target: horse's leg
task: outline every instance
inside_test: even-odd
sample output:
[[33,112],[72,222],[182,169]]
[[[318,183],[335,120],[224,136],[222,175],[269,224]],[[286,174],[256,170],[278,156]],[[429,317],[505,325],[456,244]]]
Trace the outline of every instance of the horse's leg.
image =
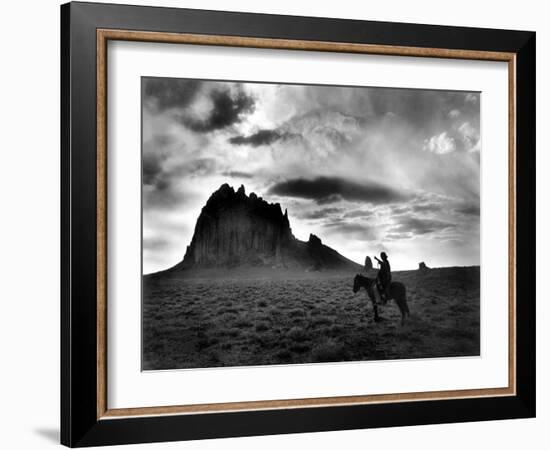
[[400,291],[396,289],[394,294],[392,291],[392,295],[396,304],[398,305],[401,315],[401,326],[403,326],[405,322],[406,310],[406,304],[405,299],[401,292]]
[[406,295],[406,291],[402,290],[404,291],[400,291],[396,292],[396,301],[398,304],[402,316],[401,323],[402,327],[404,325],[406,317],[410,317],[410,312],[408,307]]
[[374,312],[374,321],[377,322],[380,320],[378,313],[378,309],[376,300],[373,292],[371,291],[373,290],[368,290],[367,292],[372,304]]
[[399,290],[397,286],[392,283],[388,289],[388,296],[387,294],[388,299],[393,299],[395,303],[398,307],[401,315],[401,326],[403,326],[405,321],[405,316],[407,312],[407,308],[406,304],[405,295]]
[[388,287],[386,287],[380,295],[382,304],[385,305],[387,304],[391,297],[390,288]]

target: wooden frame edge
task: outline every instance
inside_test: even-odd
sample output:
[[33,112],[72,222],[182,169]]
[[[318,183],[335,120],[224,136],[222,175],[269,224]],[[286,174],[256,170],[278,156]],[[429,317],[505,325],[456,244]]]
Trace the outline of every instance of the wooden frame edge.
[[244,37],[240,36],[158,32],[108,29],[101,28],[97,30],[98,41],[115,40],[200,45],[277,49],[351,53],[375,54],[384,55],[418,57],[432,57],[458,59],[484,60],[509,62],[515,57],[515,53],[505,52],[437,48],[398,46],[375,44],[346,43],[323,41],[309,41],[286,39]]
[[295,399],[239,402],[187,405],[161,406],[107,409],[99,419],[110,419],[140,416],[152,416],[182,414],[230,413],[234,412],[305,408],[350,406],[357,405],[405,402],[428,401],[439,401],[469,398],[498,397],[512,396],[514,393],[512,388],[502,388],[478,389],[455,391],[436,391],[430,392],[371,395],[351,396],[323,397]]
[[[119,418],[182,414],[197,414],[280,409],[346,406],[368,404],[511,396],[517,394],[516,371],[516,166],[516,144],[515,140],[516,120],[516,53],[505,52],[397,46],[317,41],[310,41],[232,36],[121,30],[100,28],[96,30],[97,44],[97,105],[97,276],[97,420],[110,420]],[[107,40],[208,45],[276,49],[354,53],[400,56],[499,61],[508,63],[509,113],[509,165],[509,231],[508,235],[509,255],[509,356],[508,387],[373,395],[349,396],[202,404],[108,409],[107,400],[107,231],[107,64]]]
[[514,54],[508,62],[508,95],[509,109],[508,138],[509,142],[508,155],[508,206],[509,210],[508,217],[508,254],[509,258],[508,265],[508,284],[509,318],[508,331],[509,337],[508,341],[509,349],[509,385],[513,390],[513,395],[516,395],[517,391],[516,372],[517,355],[516,336],[517,331],[516,316],[516,304],[517,300],[516,283],[517,273],[516,262],[516,204],[517,200],[516,183],[516,58]]
[[97,155],[96,159],[97,181],[96,189],[97,201],[97,215],[96,219],[97,235],[97,271],[96,275],[97,285],[97,413],[97,418],[103,417],[107,410],[107,363],[106,359],[107,345],[107,178],[107,60],[107,40],[103,38],[102,33],[97,33],[97,127]]

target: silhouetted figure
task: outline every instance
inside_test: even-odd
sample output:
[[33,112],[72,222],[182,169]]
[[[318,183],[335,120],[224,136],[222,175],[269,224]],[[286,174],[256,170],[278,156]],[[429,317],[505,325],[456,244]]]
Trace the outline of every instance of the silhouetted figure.
[[389,295],[388,289],[390,285],[391,281],[391,269],[389,261],[386,252],[381,252],[381,260],[374,256],[380,267],[378,274],[377,281],[378,288],[381,296],[384,302],[387,302]]
[[365,260],[364,269],[364,275],[370,278],[376,279],[378,276],[378,269],[373,268],[373,263],[371,258],[369,257],[371,256],[366,256]]
[[[404,284],[400,282],[392,282],[389,287],[388,292],[388,298],[393,298],[398,306],[401,313],[401,325],[405,324],[405,318],[410,315],[406,297],[406,289]],[[353,288],[353,292],[357,293],[361,287],[365,288],[373,306],[374,314],[374,321],[377,322],[381,319],[378,313],[378,309],[374,294],[374,286],[377,282],[377,280],[366,277],[360,274],[357,274],[354,279]]]
[[366,256],[364,267],[365,272],[367,272],[367,273],[373,270],[373,264],[371,259],[370,256]]

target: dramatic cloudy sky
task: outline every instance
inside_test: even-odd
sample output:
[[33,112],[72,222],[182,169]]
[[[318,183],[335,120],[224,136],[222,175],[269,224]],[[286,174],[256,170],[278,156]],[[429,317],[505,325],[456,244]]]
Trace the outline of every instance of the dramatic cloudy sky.
[[480,159],[480,97],[479,93],[381,88],[369,88],[220,82],[161,78],[143,78],[143,253],[145,273],[168,268],[181,260],[191,239],[196,220],[206,200],[224,182],[237,188],[243,183],[247,193],[253,192],[288,209],[291,226],[296,237],[305,241],[312,232],[342,254],[362,264],[365,256],[388,252],[393,269],[415,269],[422,260],[430,267],[479,264]]

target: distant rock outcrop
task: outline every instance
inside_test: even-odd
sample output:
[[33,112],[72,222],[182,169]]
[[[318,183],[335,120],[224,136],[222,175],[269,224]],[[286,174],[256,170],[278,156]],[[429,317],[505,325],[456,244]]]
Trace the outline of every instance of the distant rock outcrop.
[[288,217],[287,210],[283,213],[279,203],[271,204],[252,193],[247,196],[243,185],[236,191],[225,183],[209,198],[199,215],[191,242],[182,261],[170,270],[223,267],[228,268],[244,266],[252,267],[299,268],[314,270],[333,269],[359,269],[359,265],[344,257],[334,250],[322,244],[322,240],[312,234],[307,242],[300,241],[293,236]]
[[420,262],[419,265],[418,270],[422,272],[425,271],[429,270],[429,267],[424,263],[426,262]]

